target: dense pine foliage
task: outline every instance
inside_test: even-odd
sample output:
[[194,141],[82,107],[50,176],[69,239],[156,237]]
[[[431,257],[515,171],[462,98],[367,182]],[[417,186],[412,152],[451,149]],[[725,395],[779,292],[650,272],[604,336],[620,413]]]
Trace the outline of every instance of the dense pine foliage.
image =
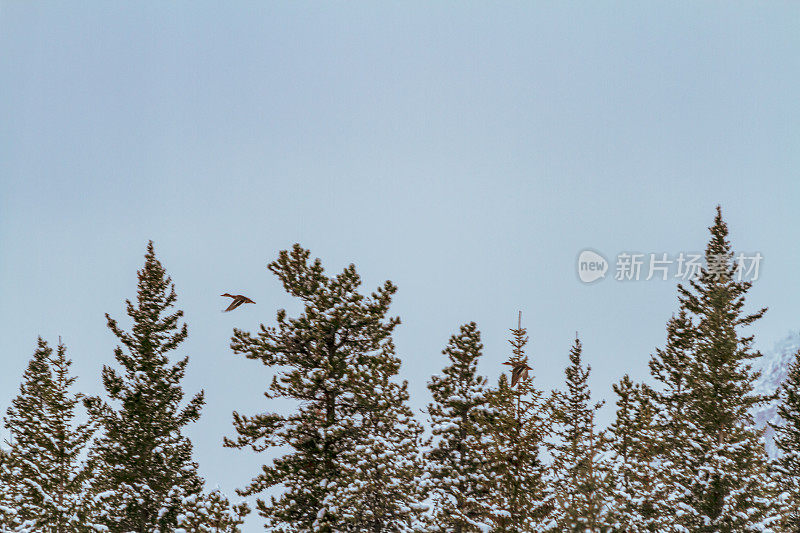
[[225,440],[227,446],[263,451],[279,445],[290,449],[265,466],[241,495],[254,495],[279,484],[285,489],[279,497],[257,500],[257,508],[272,531],[290,532],[375,531],[412,531],[424,512],[418,444],[422,430],[407,405],[407,384],[394,380],[400,365],[390,336],[400,319],[386,316],[396,287],[388,282],[366,297],[358,291],[361,281],[352,264],[337,276],[327,277],[319,260],[310,261],[310,252],[297,245],[290,251],[283,251],[269,267],[290,294],[300,300],[305,308],[298,318],[288,318],[285,309],[277,312],[277,327],[262,327],[256,336],[237,330],[232,341],[233,350],[277,370],[265,395],[268,399],[283,398],[294,400],[297,408],[286,414],[265,412],[250,416],[234,412],[234,425],[239,437]]
[[478,531],[490,522],[488,503],[490,495],[490,471],[481,449],[481,440],[484,432],[488,406],[485,387],[486,379],[476,374],[478,361],[482,354],[483,346],[475,322],[461,326],[459,333],[452,336],[443,352],[449,363],[438,376],[433,376],[428,386],[434,401],[427,407],[432,435],[427,443],[425,456],[430,482],[433,511],[431,522],[431,531],[452,531],[456,533]]
[[88,513],[89,502],[83,498],[87,471],[80,456],[93,432],[91,424],[76,424],[76,409],[81,396],[70,391],[75,379],[69,372],[71,362],[66,356],[66,347],[60,342],[55,353],[43,339],[39,337],[37,348],[24,374],[19,393],[8,410],[3,422],[10,438],[5,442],[9,449],[3,456],[0,478],[4,500],[2,525],[9,530],[60,532],[83,530],[91,523]]
[[[496,387],[488,391],[489,415],[482,425],[484,432],[480,441],[480,449],[484,460],[489,467],[489,494],[488,501],[491,511],[493,530],[499,532],[540,531],[548,523],[552,505],[551,492],[546,482],[547,468],[543,456],[551,426],[549,413],[544,392],[534,387],[534,377],[530,372],[528,378],[511,387],[506,374],[501,374]],[[527,362],[526,347],[528,340],[526,329],[521,326],[521,312],[517,328],[511,329],[512,362]]]
[[108,327],[123,345],[114,350],[115,359],[122,368],[122,373],[109,366],[103,367],[102,380],[110,401],[94,396],[84,402],[92,418],[98,422],[101,432],[89,453],[89,465],[93,472],[91,493],[99,513],[98,519],[112,531],[156,532],[174,530],[183,500],[200,492],[203,483],[197,472],[197,464],[192,460],[192,443],[181,432],[185,425],[198,419],[204,401],[202,391],[181,406],[184,393],[180,384],[188,362],[188,356],[171,363],[168,355],[188,337],[187,325],[179,323],[183,311],[173,310],[177,297],[170,279],[155,255],[153,243],[149,242],[144,266],[138,273],[137,303],[126,300],[128,315],[133,323],[132,332],[125,332],[111,316],[106,315]]
[[[278,309],[274,325],[262,325],[256,333],[234,329],[232,351],[265,365],[265,398],[272,401],[251,414],[233,413],[233,434],[220,427],[224,445],[266,453],[263,467],[238,494],[252,501],[267,532],[525,533],[530,532],[677,533],[800,532],[800,360],[796,360],[785,383],[775,393],[780,419],[774,426],[779,457],[770,460],[750,413],[766,399],[755,393],[757,351],[748,330],[766,310],[746,311],[745,297],[752,284],[740,279],[720,209],[710,228],[705,267],[686,286],[678,285],[678,307],[666,325],[666,342],[649,357],[650,380],[638,383],[625,374],[612,388],[615,414],[609,427],[600,427],[590,382],[591,369],[578,336],[565,356],[564,385],[549,393],[536,387],[535,368],[554,359],[528,355],[528,336],[520,318],[511,332],[510,353],[485,356],[477,324],[464,323],[446,344],[441,357],[441,371],[428,380],[429,404],[418,416],[409,407],[408,383],[399,379],[402,357],[396,353],[393,335],[401,320],[389,313],[396,287],[389,281],[365,294],[354,265],[332,276],[300,244],[280,253],[268,268],[302,307],[296,317]],[[107,315],[107,325],[119,341],[113,365],[102,367],[103,397],[82,397],[62,343],[55,350],[40,338],[4,419],[4,441],[0,453],[0,531],[26,532],[240,532],[250,507],[204,485],[185,429],[202,415],[203,392],[185,398],[182,382],[190,359],[175,355],[188,334],[173,285],[150,242],[138,278],[136,302],[127,301],[128,331]],[[481,366],[500,378],[492,384],[478,372]],[[506,356],[508,368],[496,363]]]
[[656,353],[651,364],[654,376],[661,384],[654,397],[662,418],[657,438],[660,456],[668,468],[659,469],[660,480],[668,490],[667,501],[679,511],[674,525],[678,530],[720,532],[761,531],[776,526],[779,510],[775,504],[778,493],[769,473],[768,457],[760,440],[761,433],[753,427],[751,409],[764,400],[754,393],[754,384],[758,374],[753,370],[752,361],[762,355],[752,348],[753,337],[743,334],[742,330],[760,318],[766,309],[747,314],[744,309],[746,294],[752,283],[737,279],[736,265],[728,238],[728,230],[718,207],[714,223],[710,228],[711,238],[706,248],[706,265],[688,287],[678,286],[680,311],[668,324],[668,341],[665,349]]
[[569,364],[565,370],[565,390],[554,391],[551,405],[553,422],[553,440],[551,445],[552,465],[551,484],[553,492],[554,506],[550,530],[576,532],[605,530],[607,490],[609,463],[605,460],[606,436],[597,429],[596,412],[602,406],[602,402],[592,403],[588,381],[591,368],[583,364],[581,342],[577,337],[569,353]]
[[784,496],[784,511],[782,515],[782,523],[786,531],[800,532],[800,351],[798,351],[790,368],[788,378],[779,391],[779,402],[778,412],[781,422],[775,425],[777,447],[782,452],[775,466],[779,486]]

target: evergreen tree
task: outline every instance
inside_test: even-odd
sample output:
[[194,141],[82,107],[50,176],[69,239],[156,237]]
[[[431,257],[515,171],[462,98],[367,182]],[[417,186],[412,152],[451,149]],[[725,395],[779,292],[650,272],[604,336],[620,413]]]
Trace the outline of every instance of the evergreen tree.
[[692,322],[685,309],[681,308],[678,315],[671,318],[667,325],[667,339],[665,348],[656,350],[649,363],[651,374],[658,384],[658,390],[654,392],[663,413],[664,446],[673,448],[685,442],[686,425],[687,421],[686,410],[691,391],[688,380],[693,363],[693,349],[695,340]]
[[491,522],[489,499],[491,484],[489,477],[490,471],[481,450],[481,444],[485,430],[484,421],[489,417],[484,377],[476,375],[477,365],[483,349],[477,325],[473,322],[461,326],[459,333],[451,337],[447,346],[442,352],[451,364],[443,369],[442,375],[433,376],[428,385],[433,401],[428,407],[432,433],[425,453],[426,465],[430,478],[431,495],[434,507],[431,523],[432,530],[459,533],[465,533],[488,528]]
[[4,449],[0,448],[0,531],[7,530],[11,530],[15,523],[17,514],[16,507],[13,502],[11,492],[9,485],[5,480],[5,470],[8,464],[8,454]]
[[185,374],[188,356],[171,363],[168,355],[187,338],[187,326],[179,323],[184,312],[173,309],[177,297],[171,280],[156,257],[152,241],[147,246],[144,266],[138,273],[137,304],[127,300],[127,313],[133,323],[132,332],[126,332],[107,314],[107,325],[124,347],[117,346],[114,355],[123,372],[104,365],[102,374],[103,384],[112,404],[97,397],[88,398],[85,403],[91,415],[100,425],[102,432],[90,452],[90,464],[95,472],[93,483],[93,500],[98,510],[98,519],[113,532],[130,532],[147,533],[173,531],[184,499],[200,492],[203,484],[192,456],[192,443],[182,432],[186,425],[197,420],[204,402],[203,392],[196,394],[181,408],[184,392],[180,383]]
[[[545,467],[539,454],[549,430],[549,422],[544,399],[544,393],[533,386],[533,377],[518,382],[514,388],[510,387],[506,374],[501,374],[497,388],[490,390],[488,394],[489,411],[485,425],[485,436],[481,440],[484,457],[491,469],[489,499],[494,520],[494,531],[513,533],[541,530],[543,521],[549,512],[547,491],[545,485]],[[521,312],[518,327],[511,330],[512,362],[528,364],[525,349],[528,339],[526,331],[521,325]]]
[[177,528],[174,533],[240,533],[245,517],[251,511],[246,503],[232,506],[230,502],[218,489],[206,494],[193,494],[184,499],[182,503],[182,510],[177,519]]
[[776,469],[779,475],[779,487],[782,492],[785,503],[782,521],[784,531],[796,533],[800,531],[800,351],[798,351],[790,368],[786,379],[779,390],[779,404],[777,412],[780,418],[780,423],[772,425],[775,430],[775,442],[780,454],[776,461]]
[[5,509],[4,530],[58,533],[84,530],[90,526],[83,501],[86,472],[80,456],[93,432],[91,423],[75,424],[76,406],[82,395],[72,393],[71,388],[76,378],[70,375],[71,362],[66,356],[66,347],[60,343],[55,353],[40,336],[37,348],[24,374],[19,393],[8,409],[3,423],[11,438],[6,442],[9,450],[3,461],[0,479],[9,509]]
[[268,464],[240,495],[254,495],[279,484],[285,490],[269,502],[257,499],[257,510],[266,520],[265,527],[277,532],[402,531],[422,513],[415,445],[420,430],[411,419],[407,406],[407,385],[394,382],[400,361],[395,357],[391,334],[400,321],[386,316],[396,287],[388,281],[369,296],[358,293],[361,280],[352,264],[336,277],[327,277],[319,259],[309,262],[309,251],[297,245],[290,251],[282,251],[269,268],[281,281],[289,294],[300,299],[305,308],[298,318],[288,318],[285,309],[277,312],[277,327],[262,327],[257,336],[235,329],[232,350],[278,370],[265,396],[270,399],[284,398],[296,401],[298,407],[288,415],[269,412],[248,416],[233,412],[237,439],[225,439],[225,446],[263,451],[281,445],[288,451]]
[[673,316],[667,323],[667,338],[665,348],[656,350],[649,363],[651,374],[657,383],[656,388],[645,390],[655,410],[652,429],[648,444],[655,465],[652,473],[656,478],[651,488],[656,490],[652,495],[653,508],[652,522],[659,525],[662,531],[673,531],[682,533],[696,521],[697,512],[685,502],[695,473],[692,469],[694,451],[690,435],[694,433],[695,427],[689,415],[688,407],[692,392],[689,378],[694,362],[693,352],[695,343],[693,324],[686,310],[681,308],[677,316]]
[[[752,348],[753,337],[740,335],[740,329],[753,323],[763,315],[765,308],[749,315],[744,313],[745,294],[751,286],[750,282],[738,280],[726,226],[718,206],[705,254],[706,263],[697,279],[690,280],[688,288],[679,284],[680,315],[672,323],[667,350],[655,356],[654,375],[666,387],[660,398],[668,419],[663,423],[662,452],[667,468],[663,469],[665,482],[672,485],[671,495],[676,498],[678,525],[691,531],[706,532],[767,531],[777,518],[774,506],[775,487],[770,481],[766,454],[760,442],[760,432],[753,428],[750,409],[763,400],[752,391],[758,375],[752,368],[752,360],[762,355]],[[679,355],[670,359],[670,353]]]
[[553,434],[554,440],[550,447],[553,460],[551,467],[551,484],[554,495],[554,507],[551,517],[550,529],[554,531],[582,533],[588,531],[597,532],[604,531],[608,498],[609,466],[605,458],[606,436],[596,429],[596,412],[602,406],[602,402],[590,405],[591,395],[588,384],[591,366],[584,367],[582,361],[582,346],[577,336],[569,356],[570,363],[565,370],[566,380],[566,391],[554,391],[552,399]]
[[657,476],[662,465],[656,452],[659,432],[656,420],[657,414],[653,399],[653,392],[645,385],[634,384],[627,374],[612,388],[618,397],[616,418],[609,429],[609,447],[612,453],[612,499],[607,522],[612,525],[614,531],[637,533],[670,531],[674,520],[662,520],[661,506],[665,500],[665,485],[659,482]]
[[390,380],[399,371],[400,361],[394,354],[394,345],[388,341],[381,349],[380,356],[366,362],[366,367],[360,376],[366,386],[358,395],[362,413],[358,431],[363,432],[363,440],[353,448],[346,451],[342,456],[343,480],[329,496],[329,503],[342,520],[337,530],[355,533],[366,532],[410,532],[420,529],[422,516],[427,507],[422,503],[425,495],[419,480],[423,473],[419,452],[422,429],[407,404],[409,398],[406,381],[399,386]]

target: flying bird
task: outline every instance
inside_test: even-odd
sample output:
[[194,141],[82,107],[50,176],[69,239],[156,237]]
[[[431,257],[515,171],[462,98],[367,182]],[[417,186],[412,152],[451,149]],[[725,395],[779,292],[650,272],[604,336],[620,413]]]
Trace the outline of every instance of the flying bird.
[[245,303],[250,303],[254,304],[255,302],[247,297],[243,295],[234,295],[227,293],[225,293],[220,296],[225,297],[229,297],[233,299],[230,305],[222,312],[227,312],[232,310],[236,308]]
[[503,363],[512,367],[511,372],[511,387],[513,387],[520,381],[528,380],[528,371],[533,369],[527,365],[527,360],[513,360],[513,359]]

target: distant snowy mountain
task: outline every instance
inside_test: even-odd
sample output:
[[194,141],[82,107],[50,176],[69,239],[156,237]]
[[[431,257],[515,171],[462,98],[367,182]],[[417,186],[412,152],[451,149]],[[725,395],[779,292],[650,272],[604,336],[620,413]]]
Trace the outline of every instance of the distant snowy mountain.
[[[756,388],[756,392],[763,395],[772,395],[784,381],[788,374],[789,366],[794,359],[794,355],[800,348],[800,330],[792,333],[776,344],[771,350],[763,352],[764,356],[757,364],[757,369],[761,370],[762,374]],[[777,422],[777,402],[773,401],[755,410],[754,415],[755,421],[758,427],[767,427],[765,436],[767,449],[771,457],[775,457],[777,450],[773,441],[774,430],[768,426],[768,422]]]

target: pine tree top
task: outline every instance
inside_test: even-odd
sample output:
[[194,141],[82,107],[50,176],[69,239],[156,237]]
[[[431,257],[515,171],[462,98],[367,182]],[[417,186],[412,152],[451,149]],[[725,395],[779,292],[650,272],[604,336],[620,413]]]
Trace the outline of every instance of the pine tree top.
[[555,423],[554,434],[560,438],[563,448],[577,449],[584,440],[595,438],[595,412],[600,409],[604,402],[591,403],[591,393],[588,382],[591,370],[591,365],[584,366],[582,359],[582,344],[576,333],[576,338],[570,350],[569,359],[570,363],[565,369],[565,380],[566,390],[557,390],[553,392],[551,402],[552,416]]
[[184,426],[199,419],[205,400],[202,390],[184,403],[184,391],[181,383],[189,361],[188,355],[171,363],[169,355],[187,338],[187,325],[180,320],[184,313],[175,307],[177,297],[173,283],[155,254],[151,240],[147,246],[144,265],[137,273],[137,302],[126,301],[127,313],[132,322],[131,331],[125,331],[107,314],[107,326],[122,343],[113,350],[116,361],[122,368],[122,373],[110,366],[103,366],[102,379],[109,401],[96,396],[84,401],[90,415],[103,429],[90,453],[89,464],[96,470],[92,490],[98,506],[105,509],[105,525],[116,531],[170,529],[176,524],[179,499],[200,491],[203,483],[197,472],[197,463],[192,459],[192,442],[182,433]]
[[[764,315],[766,307],[749,314],[744,312],[745,296],[753,283],[738,279],[726,223],[723,219],[721,208],[717,206],[714,223],[709,229],[710,238],[706,248],[706,265],[702,267],[697,280],[691,279],[689,287],[678,286],[681,314],[671,324],[667,349],[660,353],[660,361],[656,361],[655,371],[663,370],[666,365],[685,374],[684,386],[699,400],[692,403],[694,411],[692,415],[696,421],[718,429],[729,428],[739,421],[748,422],[750,408],[764,400],[753,393],[753,385],[760,374],[753,369],[751,360],[761,357],[761,353],[753,348],[753,336],[741,335],[740,329],[753,323]],[[691,353],[691,361],[686,369],[680,367],[687,364],[686,353]]]
[[518,323],[517,328],[512,328],[511,330],[512,338],[508,341],[512,347],[512,360],[523,361],[527,362],[527,357],[525,353],[525,347],[529,340],[526,329],[522,327],[521,321],[522,317],[522,311],[519,311],[518,316]]
[[320,259],[311,259],[310,251],[296,244],[268,265],[289,294],[301,300],[303,308],[299,316],[289,317],[285,309],[277,310],[276,326],[262,326],[256,334],[235,329],[231,344],[233,350],[276,370],[265,397],[293,399],[297,407],[287,414],[269,411],[250,416],[234,412],[235,439],[224,438],[225,447],[250,448],[258,452],[281,446],[285,452],[262,470],[239,495],[255,495],[275,485],[283,485],[285,493],[269,502],[257,500],[259,513],[268,520],[265,526],[281,531],[332,531],[335,525],[354,524],[352,531],[360,531],[367,514],[395,517],[418,505],[408,489],[400,496],[399,487],[409,488],[418,474],[418,463],[412,458],[421,430],[407,404],[407,383],[395,381],[400,365],[391,335],[400,318],[387,316],[396,288],[389,280],[369,295],[360,293],[361,279],[352,264],[336,275],[326,275]]
[[167,361],[166,353],[176,348],[188,335],[187,325],[179,322],[183,315],[183,310],[170,311],[175,305],[177,298],[174,284],[155,254],[153,241],[148,241],[143,268],[137,271],[137,294],[136,305],[126,298],[126,311],[133,323],[133,330],[129,333],[121,329],[116,321],[106,314],[107,325],[129,351],[138,355],[134,358],[121,353],[116,358],[130,375],[140,370],[145,371]]

